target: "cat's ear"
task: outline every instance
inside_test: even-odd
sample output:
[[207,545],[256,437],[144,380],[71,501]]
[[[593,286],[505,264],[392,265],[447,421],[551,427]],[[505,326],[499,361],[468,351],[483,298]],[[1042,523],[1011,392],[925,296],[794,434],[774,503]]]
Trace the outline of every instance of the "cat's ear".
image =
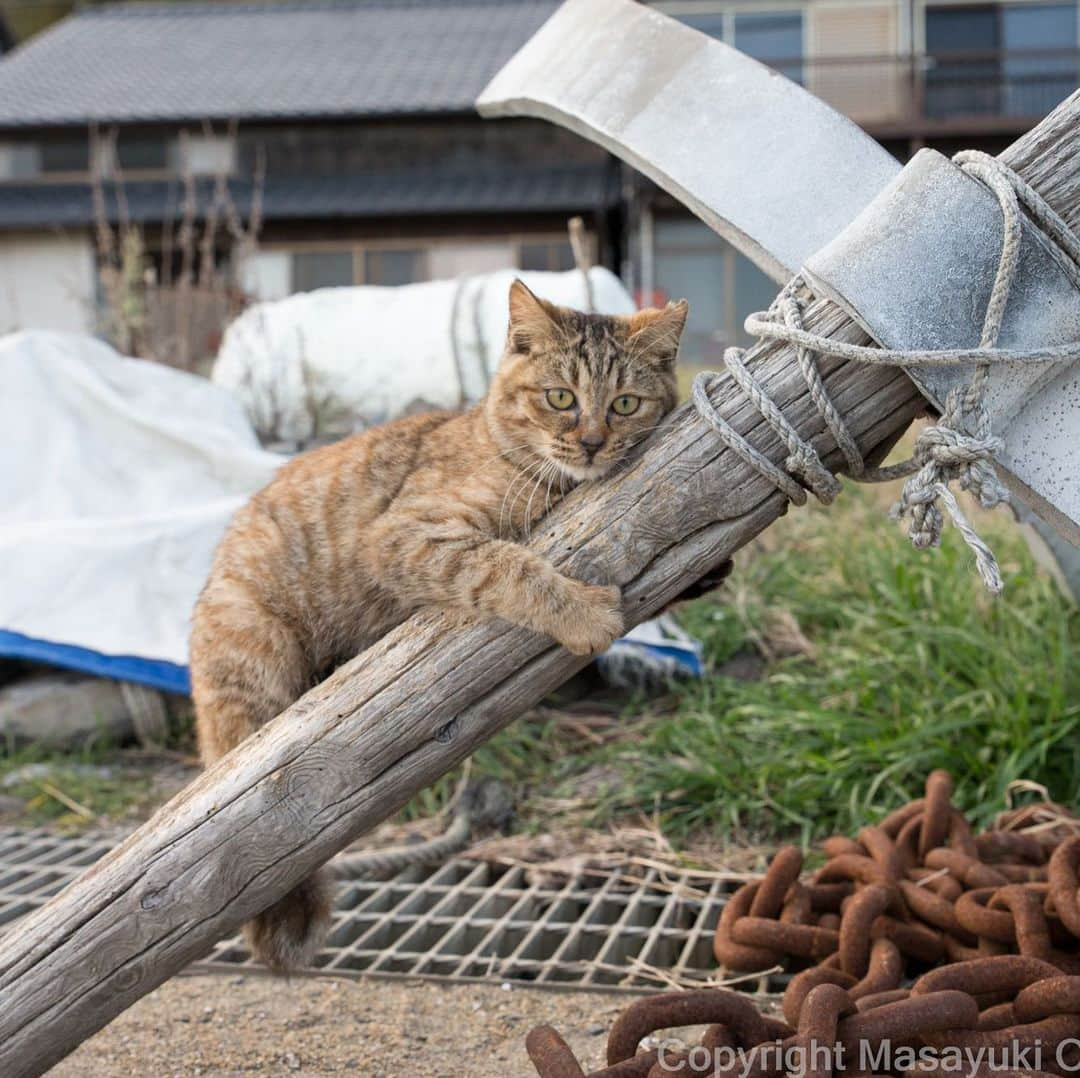
[[555,337],[559,331],[559,309],[553,304],[536,296],[520,279],[515,279],[509,288],[509,332],[511,345],[518,351],[527,352],[533,344]]
[[676,302],[669,302],[663,309],[645,308],[630,316],[628,346],[636,355],[646,356],[661,364],[672,364],[676,357],[681,336],[684,329],[689,309],[688,302],[684,299]]

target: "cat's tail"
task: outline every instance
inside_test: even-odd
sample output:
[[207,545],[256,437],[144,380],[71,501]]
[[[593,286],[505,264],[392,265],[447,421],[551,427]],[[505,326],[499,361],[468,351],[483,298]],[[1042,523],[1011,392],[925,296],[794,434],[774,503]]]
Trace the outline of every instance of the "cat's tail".
[[333,903],[334,874],[325,868],[318,871],[244,926],[244,935],[254,956],[277,974],[287,974],[311,963],[322,942],[329,924]]

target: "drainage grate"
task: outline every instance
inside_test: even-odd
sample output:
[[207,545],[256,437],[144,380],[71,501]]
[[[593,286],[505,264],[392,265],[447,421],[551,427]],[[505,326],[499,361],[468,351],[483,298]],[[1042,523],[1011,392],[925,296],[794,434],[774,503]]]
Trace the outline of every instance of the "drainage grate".
[[113,844],[105,839],[61,836],[44,830],[27,831],[15,829],[0,828],[0,932],[8,930],[12,922],[41,905],[108,852]]
[[[644,877],[631,879],[615,870],[602,873],[589,870],[556,883],[532,878],[527,867],[457,860],[432,868],[411,868],[387,881],[353,881],[343,884],[328,941],[308,972],[516,983],[563,987],[634,991],[652,990],[669,983],[703,982],[717,972],[710,945],[720,909],[745,877],[716,878],[648,869]],[[44,901],[110,848],[109,842],[87,838],[67,838],[40,831],[0,830],[0,930]],[[259,970],[239,937],[221,942],[195,969]],[[781,992],[786,977],[753,978],[739,986],[753,992]]]

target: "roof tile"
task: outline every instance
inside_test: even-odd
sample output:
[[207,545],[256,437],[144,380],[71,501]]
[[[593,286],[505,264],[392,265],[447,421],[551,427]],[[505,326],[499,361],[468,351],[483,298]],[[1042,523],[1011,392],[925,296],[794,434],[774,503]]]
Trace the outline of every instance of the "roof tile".
[[556,8],[556,0],[354,0],[350,2],[133,5],[90,9],[74,14],[0,60],[0,127],[195,120],[365,116],[470,110],[481,88]]

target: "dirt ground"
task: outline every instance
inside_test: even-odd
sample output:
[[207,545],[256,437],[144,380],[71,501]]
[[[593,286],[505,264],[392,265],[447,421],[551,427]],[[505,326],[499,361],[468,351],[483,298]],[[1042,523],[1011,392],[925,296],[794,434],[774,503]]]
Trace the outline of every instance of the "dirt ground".
[[530,1078],[535,1075],[524,1050],[525,1035],[535,1025],[548,1021],[564,1035],[587,1070],[602,1066],[607,1029],[618,1011],[634,998],[625,995],[512,988],[495,985],[449,985],[416,981],[303,978],[287,982],[260,976],[217,974],[177,977],[142,999],[50,1072],[51,1078],[105,1078],[161,1076],[268,1074],[349,1075],[375,1078]]

